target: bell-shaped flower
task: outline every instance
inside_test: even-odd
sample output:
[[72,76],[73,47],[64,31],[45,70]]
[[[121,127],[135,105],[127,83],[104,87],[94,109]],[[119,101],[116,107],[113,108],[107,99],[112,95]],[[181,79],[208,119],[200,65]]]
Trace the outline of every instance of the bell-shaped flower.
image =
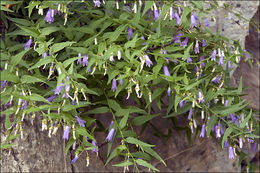
[[192,63],[192,60],[189,56],[187,59],[187,63]]
[[28,43],[24,44],[24,50],[25,50],[29,49],[32,43],[32,39],[31,38],[26,42]]
[[55,90],[55,94],[58,95],[59,95],[59,94],[61,91],[63,87],[62,85],[65,83],[62,82]]
[[204,124],[203,123],[200,135],[200,137],[204,138],[205,136],[206,129],[206,125]]
[[79,158],[77,154],[76,154],[75,158],[72,160],[71,160],[70,164],[71,164],[75,163],[78,158]]
[[153,64],[148,55],[145,55],[143,56],[145,59],[146,66],[150,67],[152,64],[153,66]]
[[128,28],[128,34],[129,40],[133,38],[133,32],[132,28]]
[[95,8],[96,7],[100,7],[101,3],[100,0],[93,0]]
[[47,100],[47,101],[51,102],[57,97],[56,93],[55,95],[51,96],[45,100]]
[[211,59],[212,61],[216,61],[216,55],[217,51],[215,50],[214,49],[211,55]]
[[194,49],[195,54],[198,54],[199,52],[199,44],[197,39],[196,42]]
[[49,9],[44,19],[47,23],[52,24],[50,23],[54,22],[54,16],[57,12],[57,10]]
[[169,76],[170,76],[170,73],[167,67],[168,66],[164,66],[163,65],[164,75]]
[[192,14],[191,17],[191,28],[198,26],[197,25],[196,20],[194,14]]
[[185,48],[187,45],[188,41],[188,37],[187,36],[183,42],[182,42],[180,46],[183,46]]
[[176,23],[179,25],[181,20],[177,12],[174,13],[174,18],[176,19]]
[[192,110],[193,112],[192,107],[189,111],[188,117],[189,121],[192,117]]
[[209,23],[207,18],[205,18],[205,26],[208,27],[209,27]]
[[81,53],[78,53],[79,60],[78,58],[77,63],[78,64],[82,64],[82,62],[81,55],[82,57]]
[[75,116],[76,118],[76,120],[80,126],[81,127],[85,127],[85,125],[86,121],[83,120],[77,116]]
[[233,147],[229,147],[229,159],[234,159],[234,154]]
[[202,43],[202,47],[205,47],[206,46],[206,42],[203,38]]
[[82,62],[83,67],[87,66],[88,64],[88,59],[87,54],[84,54]]
[[117,86],[116,79],[113,79],[112,81],[112,85],[111,89],[114,93],[117,88]]
[[224,148],[226,149],[228,146],[228,141],[226,139],[224,143]]
[[110,142],[112,140],[115,130],[113,127],[109,132],[109,133],[106,138],[107,141]]
[[67,125],[65,128],[63,135],[63,139],[64,139],[68,140],[69,138],[69,134],[70,126]]

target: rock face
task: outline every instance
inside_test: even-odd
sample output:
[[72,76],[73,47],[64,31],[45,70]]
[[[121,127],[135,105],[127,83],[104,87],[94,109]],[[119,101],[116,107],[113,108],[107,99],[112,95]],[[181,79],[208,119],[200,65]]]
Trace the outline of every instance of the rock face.
[[[74,158],[74,151],[69,151],[67,156],[64,153],[64,142],[62,139],[63,130],[60,128],[55,137],[48,138],[48,131],[41,132],[41,124],[38,118],[36,118],[35,124],[31,125],[29,121],[25,119],[24,127],[24,140],[19,138],[14,142],[18,145],[14,147],[9,154],[8,150],[1,153],[1,171],[4,172],[44,172],[122,172],[123,169],[110,166],[105,167],[103,158],[105,158],[107,146],[102,147],[99,152],[99,156],[91,152],[88,153],[90,157],[90,165],[86,168],[86,152],[82,153],[77,161],[72,166],[70,163],[71,158]],[[228,160],[228,150],[222,150],[217,140],[213,137],[206,139],[200,139],[194,140],[194,136],[192,136],[191,145],[188,141],[185,130],[179,131],[172,130],[173,123],[161,118],[155,118],[152,123],[162,134],[167,135],[170,129],[172,133],[168,141],[161,139],[153,135],[157,132],[150,126],[147,127],[143,134],[140,133],[141,129],[136,127],[137,133],[141,139],[148,139],[152,144],[156,145],[155,150],[165,161],[167,165],[167,168],[161,163],[156,160],[152,160],[153,165],[162,172],[239,172],[240,168],[237,164],[237,158],[234,160]],[[250,106],[255,109],[259,109],[259,67],[255,61],[253,69],[249,68],[248,64],[243,61],[239,62],[242,67],[238,68],[234,76],[234,82],[236,85],[238,79],[243,76],[244,82],[244,86],[251,86],[246,92],[250,94],[244,98],[252,101]],[[223,35],[233,38],[239,38],[243,45],[247,32],[247,28],[242,25],[238,25],[235,19],[226,21],[225,16],[226,12],[221,11],[215,13],[217,19],[216,23],[211,23],[211,28],[216,31],[221,30]],[[257,1],[231,1],[229,2],[236,10],[241,11],[246,18],[251,18],[256,10],[258,3]],[[245,48],[255,56],[259,61],[259,46],[258,42],[259,38],[257,31],[252,31],[252,27],[250,27],[249,34],[246,38],[246,44]],[[187,125],[186,116],[181,116],[175,121],[178,121],[178,126],[184,127]],[[105,134],[96,134],[98,143],[102,143],[106,137]],[[111,121],[111,115],[102,116],[102,122],[106,124]],[[4,120],[1,117],[1,129],[3,129]],[[258,21],[259,18],[259,10],[255,17]],[[148,170],[141,167],[141,171],[145,172]],[[1,140],[2,138],[4,132],[1,132]],[[227,21],[233,23],[228,25]],[[111,162],[116,164],[116,161]],[[121,141],[114,141],[118,143]]]

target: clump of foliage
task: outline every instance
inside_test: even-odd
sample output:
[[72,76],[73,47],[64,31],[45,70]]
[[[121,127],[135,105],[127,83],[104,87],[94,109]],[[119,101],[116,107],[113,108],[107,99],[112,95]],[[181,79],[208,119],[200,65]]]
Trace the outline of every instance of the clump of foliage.
[[[72,164],[80,157],[80,153],[90,151],[98,153],[101,142],[95,139],[95,131],[99,129],[108,135],[104,140],[108,145],[107,164],[117,156],[121,156],[122,162],[113,166],[124,167],[124,171],[130,168],[138,170],[137,165],[141,165],[155,171],[159,171],[150,162],[148,155],[166,164],[163,160],[153,149],[154,145],[140,140],[133,129],[137,126],[145,127],[148,122],[157,116],[170,119],[179,115],[187,113],[189,122],[190,133],[200,133],[199,137],[208,137],[212,135],[219,139],[223,148],[229,148],[229,159],[234,159],[236,153],[241,156],[240,163],[246,156],[241,150],[244,141],[247,140],[252,143],[258,138],[258,123],[252,114],[252,110],[246,109],[247,103],[241,99],[242,81],[237,89],[229,86],[231,66],[239,62],[245,53],[237,41],[231,41],[219,34],[212,33],[208,28],[210,21],[207,17],[210,12],[218,7],[217,2],[209,2],[210,6],[206,8],[202,7],[202,2],[195,1],[188,4],[177,2],[166,1],[162,3],[153,1],[103,1],[95,0],[78,2],[70,1],[32,1],[28,2],[16,1],[1,2],[1,18],[6,28],[1,44],[1,79],[2,83],[1,102],[7,108],[0,114],[5,115],[5,127],[7,131],[7,137],[2,142],[1,149],[7,149],[12,147],[11,141],[17,137],[23,138],[23,119],[27,118],[33,121],[36,116],[40,116],[42,121],[42,130],[48,130],[50,137],[56,133],[59,128],[64,128],[63,138],[67,140],[66,153],[71,146],[76,152]],[[110,126],[104,127],[95,116],[109,112],[113,115]],[[152,101],[161,110],[165,98],[170,101],[167,107],[166,115],[152,114]],[[124,101],[129,98],[133,99],[137,106],[125,105]],[[117,139],[122,142],[111,152],[113,141]]]

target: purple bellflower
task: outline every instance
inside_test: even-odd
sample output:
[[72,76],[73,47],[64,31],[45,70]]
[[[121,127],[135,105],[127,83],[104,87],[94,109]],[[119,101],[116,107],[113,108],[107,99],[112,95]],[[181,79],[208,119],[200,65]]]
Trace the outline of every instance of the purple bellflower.
[[69,138],[69,134],[70,126],[67,125],[65,128],[63,136],[63,140],[64,139],[68,140]]
[[96,7],[100,7],[101,3],[100,0],[93,0],[95,8]]
[[47,58],[47,53],[45,51],[43,54],[43,60],[46,56]]
[[178,33],[174,38],[174,43],[178,43],[181,44],[180,39],[180,38],[183,34],[182,33]]
[[228,67],[230,70],[232,66],[231,65],[231,61],[229,59],[228,63]]
[[32,39],[31,38],[26,42],[28,43],[24,44],[24,50],[25,50],[29,49],[32,43]]
[[188,41],[188,37],[187,36],[183,42],[182,42],[180,46],[183,46],[185,48],[187,45]]
[[234,156],[233,147],[229,147],[229,159],[234,159]]
[[224,148],[226,149],[228,146],[228,141],[226,139],[224,143]]
[[224,65],[224,60],[223,53],[221,53],[221,56],[220,54],[218,65]]
[[220,77],[221,76],[218,76],[214,78],[213,77],[212,82],[216,84],[219,83]]
[[168,96],[170,96],[171,92],[171,88],[169,86],[167,92]]
[[199,44],[197,39],[196,42],[194,50],[195,54],[198,54],[199,52]]
[[203,123],[200,135],[200,137],[204,138],[205,136],[206,129],[206,125],[204,124]]
[[202,92],[199,91],[199,95],[198,93],[199,96],[198,101],[199,99],[199,103],[203,103],[204,101],[203,97]]
[[55,94],[59,95],[59,94],[61,91],[63,87],[62,84],[63,86],[63,81],[55,90]]
[[187,59],[187,63],[192,63],[192,60],[189,56]]
[[200,23],[198,24],[201,24],[199,19],[196,15],[194,11],[193,13],[195,20],[196,20]]
[[75,163],[78,158],[79,158],[77,154],[76,154],[74,159],[73,160],[72,159],[70,163],[72,164]]
[[176,19],[176,23],[179,25],[181,20],[177,12],[174,13],[174,18]]
[[205,26],[208,27],[209,27],[209,23],[207,18],[205,18]]
[[88,137],[86,135],[85,138],[86,142],[88,142]]
[[129,40],[133,38],[133,32],[132,28],[128,28],[128,34]]
[[47,23],[52,24],[50,23],[54,22],[54,15],[58,12],[56,10],[50,9],[49,9],[44,19]]
[[153,66],[153,64],[148,55],[145,55],[143,56],[145,59],[146,66],[150,67],[152,64]]
[[159,16],[159,12],[156,8],[154,11],[154,20],[157,20]]
[[233,123],[234,122],[237,120],[234,114],[232,114],[234,113],[230,114],[230,117]]
[[114,121],[111,121],[109,128],[110,129],[114,123]]
[[164,71],[164,75],[169,76],[170,76],[169,70],[168,70],[167,66],[163,66]]
[[192,14],[191,17],[191,28],[195,27],[196,26],[197,26],[196,20],[194,14]]
[[[200,63],[201,67],[205,67],[205,63],[203,62]],[[200,56],[200,61],[203,61],[204,60],[203,56]]]
[[55,95],[51,96],[45,100],[47,100],[47,101],[51,102],[57,97],[56,93]]
[[214,61],[212,60],[216,61],[216,55],[217,51],[215,50],[214,49],[211,55],[211,60]]
[[81,55],[82,57],[81,53],[78,53],[79,60],[78,58],[77,63],[78,64],[82,64],[82,62]]
[[27,107],[27,102],[28,101],[24,100],[22,110],[25,110]]
[[86,121],[83,120],[77,116],[75,116],[76,118],[76,120],[80,126],[81,127],[85,127],[85,125]]
[[116,79],[113,79],[112,84],[112,85],[111,89],[114,93],[117,88],[117,86]]
[[192,107],[189,111],[188,119],[190,120],[192,117]]
[[109,132],[109,133],[106,138],[107,141],[110,142],[112,140],[115,130],[113,127]]
[[98,152],[97,148],[96,148],[97,147],[95,142],[96,141],[92,140],[92,145],[96,146],[95,147],[94,149],[93,147],[92,151],[97,153]]
[[84,54],[82,62],[83,67],[84,67],[88,65],[88,58],[86,54]]
[[228,100],[225,100],[224,106],[228,106]]
[[4,80],[1,85],[2,88],[4,88],[6,84],[6,82],[8,81]]
[[206,42],[203,38],[202,42],[202,46],[205,47],[206,46]]

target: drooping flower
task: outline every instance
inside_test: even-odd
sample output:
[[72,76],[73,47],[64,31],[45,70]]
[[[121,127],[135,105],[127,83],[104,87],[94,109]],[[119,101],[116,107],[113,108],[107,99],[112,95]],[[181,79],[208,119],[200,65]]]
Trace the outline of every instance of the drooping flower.
[[233,147],[229,147],[229,159],[234,159],[234,156]]
[[116,79],[113,79],[112,84],[112,85],[111,89],[114,93],[117,88]]
[[189,111],[188,119],[190,120],[192,117],[192,107]]
[[56,93],[55,95],[51,96],[45,100],[47,100],[47,101],[51,102],[57,97]]
[[45,51],[43,54],[43,58],[44,58],[48,55],[47,54]]
[[68,140],[69,138],[69,134],[70,126],[66,125],[63,136],[63,140],[64,139]]
[[252,151],[254,153],[256,149],[257,145],[257,142],[253,142]]
[[111,121],[109,128],[110,129],[114,123],[114,121]]
[[188,37],[187,36],[183,42],[182,42],[180,46],[183,46],[185,48],[187,45],[188,41]]
[[72,146],[72,149],[75,150],[76,148],[76,141],[75,141]]
[[214,78],[213,77],[212,82],[217,84],[218,82],[219,84],[220,76],[218,76]]
[[[205,67],[205,63],[203,62],[200,63],[200,64],[202,68]],[[200,61],[203,61],[204,60],[203,56],[200,56]]]
[[27,102],[28,101],[24,100],[22,110],[25,110],[27,107]]
[[128,28],[128,35],[129,39],[132,39],[133,37],[133,32],[132,28]]
[[154,12],[154,20],[157,20],[159,16],[159,12],[158,9],[155,9]]
[[77,154],[76,154],[74,159],[73,160],[72,159],[70,163],[72,164],[75,163],[78,158],[79,158]]
[[180,108],[186,103],[186,99],[184,102],[181,98],[179,102],[179,106]]
[[194,14],[194,12],[191,16],[191,28],[195,27],[196,26],[197,26],[196,20]]
[[189,56],[187,59],[187,63],[192,63],[192,60]]
[[201,24],[199,19],[196,15],[194,11],[193,13],[195,20],[196,20],[200,23],[198,24]]
[[63,81],[55,90],[55,94],[59,95],[59,94],[61,91],[63,87],[62,84],[63,86]]
[[31,38],[26,42],[28,43],[24,44],[24,50],[25,50],[29,49],[32,43],[32,39]]
[[199,103],[203,103],[204,101],[203,97],[202,92],[199,91],[199,95],[198,93],[199,96],[198,101],[199,99]]
[[170,73],[167,67],[168,66],[163,66],[164,71],[164,75],[169,76],[170,76]]
[[228,100],[225,100],[224,106],[228,106]]
[[168,96],[170,96],[171,92],[171,88],[169,86],[167,92]]
[[199,52],[199,44],[197,39],[196,42],[194,50],[195,54],[198,54]]
[[100,0],[93,0],[95,8],[96,7],[100,7],[101,3]]
[[2,88],[4,88],[6,84],[6,82],[8,81],[4,80],[1,85]]
[[145,55],[143,56],[145,59],[146,66],[150,67],[152,64],[153,66],[153,64],[148,55]]
[[47,12],[47,13],[44,19],[47,23],[52,24],[50,23],[54,22],[54,20],[55,10],[51,9],[50,8]]
[[77,63],[78,64],[82,64],[82,62],[81,55],[82,57],[81,53],[78,53],[79,60],[78,58]]
[[202,41],[202,46],[205,47],[206,45],[206,43],[204,39]]
[[226,139],[224,143],[224,148],[226,149],[228,146],[228,141]]
[[113,127],[109,132],[109,133],[106,138],[107,141],[110,142],[112,140],[115,130]]
[[224,52],[222,50],[222,53],[220,53],[219,61],[218,65],[224,65]]
[[205,26],[208,27],[209,27],[209,23],[207,18],[205,18]]
[[214,61],[212,60],[216,61],[216,55],[217,51],[215,50],[214,49],[211,55],[211,60]]
[[87,54],[84,54],[82,62],[83,67],[87,66],[88,64],[88,59]]
[[200,137],[204,138],[205,136],[206,129],[206,125],[204,124],[203,123],[200,135]]
[[176,23],[179,25],[181,20],[177,12],[174,13],[174,18],[176,19]]
[[232,66],[231,65],[231,61],[229,59],[228,63],[228,67],[230,70]]
[[76,120],[80,126],[81,127],[85,127],[85,125],[86,121],[82,120],[80,117],[76,116],[75,115],[76,119]]
[[97,148],[96,148],[97,147],[95,142],[96,141],[92,140],[92,145],[96,146],[95,147],[94,149],[93,147],[92,151],[97,153],[98,152]]
[[232,122],[236,122],[236,120],[237,120],[235,115],[233,114],[234,113],[230,114],[230,117]]
[[181,44],[180,38],[183,34],[182,33],[178,33],[174,38],[174,43],[178,43]]

